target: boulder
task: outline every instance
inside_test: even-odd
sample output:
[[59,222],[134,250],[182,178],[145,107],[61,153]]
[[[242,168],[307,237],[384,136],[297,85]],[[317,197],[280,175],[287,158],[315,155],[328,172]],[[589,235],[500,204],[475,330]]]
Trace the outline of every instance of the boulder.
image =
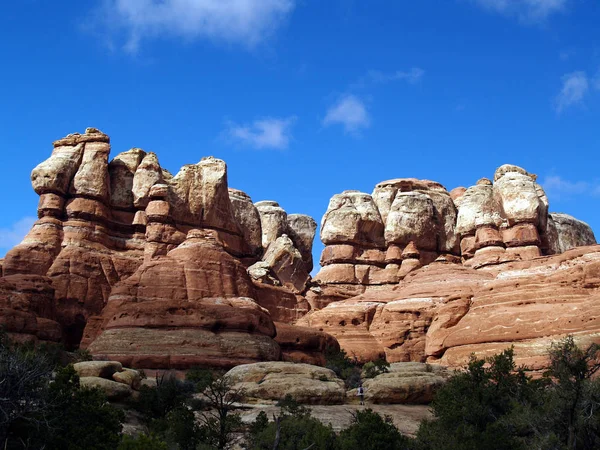
[[366,401],[377,404],[427,404],[431,402],[437,390],[444,385],[450,373],[442,366],[419,363],[395,363],[390,366],[389,372],[381,374],[371,379],[367,379],[363,383]]
[[87,361],[74,364],[74,369],[80,377],[98,377],[108,379],[112,379],[114,374],[123,370],[122,363],[115,361]]
[[565,252],[576,247],[587,246],[596,244],[596,239],[590,226],[586,223],[566,214],[558,213],[550,213],[548,221],[548,226],[550,238],[548,243],[551,253],[557,254]]
[[295,293],[301,293],[305,290],[307,282],[310,280],[310,275],[301,255],[290,238],[284,234],[269,245],[269,247],[263,257],[262,265],[266,264],[275,275],[281,284]]
[[281,208],[277,202],[273,201],[261,201],[254,204],[260,216],[262,232],[262,246],[264,250],[267,250],[270,244],[287,232],[287,213]]
[[330,201],[327,211],[323,218],[321,226],[321,240],[325,245],[350,243],[372,247],[384,247],[384,225],[378,209],[370,195],[356,191],[344,191],[343,193],[334,195]]
[[140,373],[135,370],[125,368],[119,372],[115,372],[112,376],[113,381],[124,384],[130,387],[135,390],[139,390],[141,383],[142,379]]
[[320,404],[324,405],[341,404],[345,401],[346,394],[343,381],[338,378],[332,370],[306,364],[298,364],[286,362],[268,362],[242,365],[233,368],[224,376],[231,380],[234,389],[242,389],[248,401],[278,401],[290,394],[297,402],[307,404]]
[[131,387],[119,382],[109,380],[104,378],[90,376],[88,377],[80,377],[80,384],[82,388],[93,388],[98,389],[105,393],[108,400],[111,401],[118,401],[126,399],[131,396],[133,391]]

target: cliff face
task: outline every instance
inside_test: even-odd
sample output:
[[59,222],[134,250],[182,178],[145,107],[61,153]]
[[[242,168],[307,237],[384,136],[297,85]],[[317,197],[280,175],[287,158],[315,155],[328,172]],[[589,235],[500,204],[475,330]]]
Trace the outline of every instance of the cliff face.
[[109,160],[110,138],[94,128],[83,134],[74,134],[55,142],[51,157],[32,170],[32,186],[39,195],[38,220],[26,238],[0,261],[0,322],[14,339],[63,342],[69,347],[85,346],[98,358],[118,359],[128,366],[152,368],[186,368],[199,365],[230,367],[242,363],[280,359],[323,363],[324,348],[337,345],[365,360],[385,355],[389,361],[438,361],[452,365],[463,364],[471,353],[488,354],[514,343],[518,360],[541,366],[549,342],[571,332],[584,341],[600,341],[600,316],[596,310],[600,294],[600,249],[588,225],[565,214],[549,214],[547,197],[533,175],[515,165],[501,166],[492,179],[481,179],[475,186],[448,191],[436,181],[399,179],[379,183],[371,195],[349,190],[333,197],[321,223],[321,238],[325,245],[319,274],[311,281],[312,245],[318,224],[311,217],[287,213],[274,201],[253,202],[245,192],[229,188],[225,162],[211,157],[184,167],[174,176],[161,167],[156,155],[134,148]]
[[493,181],[484,178],[470,188],[457,188],[450,192],[437,183],[425,180],[399,179],[379,183],[371,195],[354,191],[346,191],[333,197],[322,220],[321,239],[326,246],[321,257],[322,267],[306,297],[314,309],[298,322],[333,334],[347,352],[368,359],[384,356],[390,361],[436,361],[451,365],[464,365],[471,353],[490,354],[515,344],[518,360],[540,368],[550,342],[567,334],[574,334],[585,341],[600,339],[600,316],[596,306],[600,300],[598,277],[600,250],[588,225],[568,215],[548,213],[548,201],[543,189],[527,171],[517,166],[505,165],[496,170]]
[[[157,155],[136,148],[120,154],[109,162],[110,145],[108,136],[93,128],[83,134],[73,134],[55,142],[51,157],[33,169],[31,179],[34,190],[39,194],[38,220],[23,242],[5,255],[0,282],[0,322],[15,340],[63,341],[72,348],[80,344],[99,357],[109,356],[140,367],[185,367],[199,364],[229,366],[246,362],[281,359],[281,349],[274,339],[276,332],[273,320],[292,321],[309,311],[303,295],[312,267],[311,251],[316,225],[309,216],[287,214],[275,202],[277,217],[253,203],[247,194],[228,187],[226,163],[211,157],[184,167],[175,177],[160,167]],[[247,268],[259,265],[263,277],[250,277]]]

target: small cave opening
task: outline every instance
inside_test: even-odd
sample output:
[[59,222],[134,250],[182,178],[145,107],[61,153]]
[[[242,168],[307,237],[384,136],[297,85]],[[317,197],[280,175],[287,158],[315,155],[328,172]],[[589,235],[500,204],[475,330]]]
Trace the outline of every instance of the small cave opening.
[[73,351],[79,348],[87,322],[85,318],[82,314],[77,314],[69,325],[65,325],[63,328],[64,343],[66,351]]

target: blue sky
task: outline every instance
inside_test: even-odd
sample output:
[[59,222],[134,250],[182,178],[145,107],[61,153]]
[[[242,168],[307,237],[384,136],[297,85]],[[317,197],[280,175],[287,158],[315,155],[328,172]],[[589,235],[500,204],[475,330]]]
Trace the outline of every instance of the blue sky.
[[[569,213],[589,223],[600,234],[600,2],[593,0],[326,0],[150,0],[62,1],[21,0],[0,5],[0,58],[2,62],[0,90],[0,160],[3,176],[3,206],[0,218],[0,255],[20,240],[35,217],[37,198],[28,181],[31,169],[51,154],[51,141],[89,126],[98,127],[112,137],[113,156],[134,146],[157,152],[162,165],[172,171],[212,154],[228,162],[230,186],[246,191],[255,200],[275,199],[290,213],[307,213],[320,220],[332,195],[350,188],[370,192],[378,181],[399,177],[436,179],[448,188],[473,185],[480,177],[492,177],[496,167],[505,163],[519,164],[539,176],[549,195],[552,210]],[[317,259],[322,246],[314,246]]]

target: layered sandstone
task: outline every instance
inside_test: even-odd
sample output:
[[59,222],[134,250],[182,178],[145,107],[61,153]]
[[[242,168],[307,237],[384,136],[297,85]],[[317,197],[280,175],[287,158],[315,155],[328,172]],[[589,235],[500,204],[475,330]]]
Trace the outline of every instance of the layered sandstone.
[[161,167],[157,155],[135,147],[110,159],[110,138],[95,128],[56,141],[51,157],[32,170],[31,182],[39,197],[38,220],[26,238],[0,261],[0,323],[14,340],[57,342],[90,348],[95,357],[121,361],[124,365],[154,369],[185,369],[196,365],[227,367],[271,359],[324,364],[323,351],[338,346],[362,360],[385,356],[390,362],[435,361],[454,366],[464,363],[471,352],[486,355],[514,343],[518,360],[541,368],[548,343],[570,332],[583,342],[600,340],[597,321],[599,248],[589,225],[565,214],[549,213],[548,199],[534,175],[515,165],[500,166],[491,178],[481,178],[474,186],[448,191],[438,182],[405,178],[380,182],[370,194],[347,190],[332,197],[321,223],[320,237],[324,244],[319,274],[312,280],[312,243],[318,226],[310,216],[288,213],[275,201],[254,202],[246,193],[229,187],[226,163],[210,156],[196,164],[184,166],[175,176]]
[[[109,160],[110,138],[92,127],[83,134],[73,134],[55,142],[51,157],[33,169],[31,179],[34,190],[39,194],[38,220],[23,242],[8,253],[3,261],[0,282],[0,321],[14,339],[63,342],[69,347],[86,346],[96,357],[121,361],[130,366],[153,368],[187,368],[193,365],[229,367],[242,363],[279,359],[281,355],[273,319],[292,322],[309,311],[302,294],[310,280],[312,242],[317,225],[306,215],[289,215],[278,206],[271,222],[244,192],[229,188],[226,163],[210,156],[196,164],[184,166],[175,176],[161,167],[157,156],[136,147]],[[248,266],[258,263],[264,266],[273,284],[248,276]],[[317,359],[318,346],[309,348]],[[321,333],[314,333],[318,343],[323,339]]]
[[[428,180],[398,179],[379,183],[371,195],[354,191],[346,191],[333,197],[322,220],[321,239],[325,245],[321,258],[322,267],[306,296],[313,309],[297,323],[332,334],[347,353],[365,361],[385,357],[391,362],[438,360],[454,366],[465,363],[471,352],[493,353],[513,342],[521,352],[517,358],[538,367],[550,341],[571,332],[590,342],[596,335],[597,312],[592,309],[599,294],[592,275],[599,247],[585,247],[596,243],[593,232],[587,224],[565,214],[549,213],[548,199],[533,175],[515,165],[504,165],[497,169],[492,180],[483,178],[470,188],[456,188],[449,193],[439,184]],[[519,281],[505,282],[508,273],[520,273]],[[514,272],[513,267],[528,267],[528,271]],[[581,311],[585,311],[585,320],[577,319]],[[554,303],[545,297],[555,295]],[[510,296],[514,299],[508,303],[504,296]]]

